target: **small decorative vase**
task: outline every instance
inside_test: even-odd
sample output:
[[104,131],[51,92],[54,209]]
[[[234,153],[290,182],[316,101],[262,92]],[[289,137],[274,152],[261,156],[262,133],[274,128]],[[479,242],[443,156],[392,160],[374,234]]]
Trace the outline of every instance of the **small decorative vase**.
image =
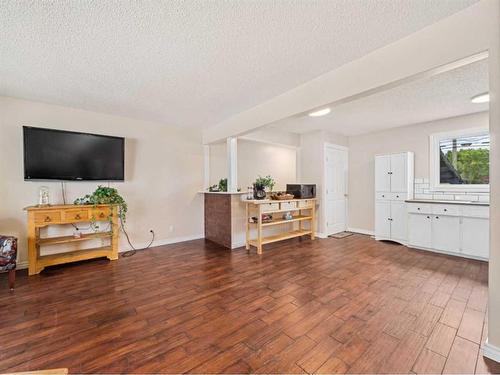
[[39,201],[38,206],[41,207],[48,206],[50,205],[49,192],[49,188],[46,186],[41,186],[39,190]]
[[266,195],[265,186],[261,185],[253,184],[254,190],[254,199],[259,200],[265,199],[266,197]]

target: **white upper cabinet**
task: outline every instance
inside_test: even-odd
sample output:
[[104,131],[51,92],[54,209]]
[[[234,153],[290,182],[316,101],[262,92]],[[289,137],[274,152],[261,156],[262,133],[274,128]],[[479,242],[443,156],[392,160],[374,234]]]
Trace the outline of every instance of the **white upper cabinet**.
[[381,156],[375,156],[375,188],[376,192],[391,192],[391,178],[390,174],[391,170],[391,159],[390,155],[385,155]]
[[[407,192],[409,183],[408,168],[408,153],[403,153],[401,154],[394,154],[390,155],[390,169],[389,173],[390,177],[390,192]],[[413,181],[410,182],[413,183]]]

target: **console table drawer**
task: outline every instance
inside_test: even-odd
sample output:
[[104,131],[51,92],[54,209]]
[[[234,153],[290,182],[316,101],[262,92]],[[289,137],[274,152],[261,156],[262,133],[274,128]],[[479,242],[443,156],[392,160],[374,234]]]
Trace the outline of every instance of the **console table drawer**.
[[84,210],[79,209],[75,210],[68,210],[64,211],[65,221],[70,222],[89,221],[90,217],[89,216],[89,210]]
[[61,221],[61,212],[57,211],[40,211],[42,212],[37,212],[34,214],[34,218],[35,224],[40,225],[58,223],[62,222]]
[[97,221],[104,220],[108,220],[111,215],[111,210],[108,208],[98,208],[93,210],[92,215],[95,219]]

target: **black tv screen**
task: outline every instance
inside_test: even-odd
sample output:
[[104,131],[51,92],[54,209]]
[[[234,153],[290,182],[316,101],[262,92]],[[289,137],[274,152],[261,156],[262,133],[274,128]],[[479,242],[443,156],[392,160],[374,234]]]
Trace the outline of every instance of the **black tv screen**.
[[124,138],[49,129],[30,127],[23,127],[24,145],[24,180],[97,180],[108,181],[115,180],[124,181]]

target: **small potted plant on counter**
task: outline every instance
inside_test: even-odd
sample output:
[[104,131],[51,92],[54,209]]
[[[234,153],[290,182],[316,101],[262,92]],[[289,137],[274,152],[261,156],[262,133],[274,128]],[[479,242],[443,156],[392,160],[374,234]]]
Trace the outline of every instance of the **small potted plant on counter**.
[[272,192],[274,185],[275,187],[275,182],[273,178],[269,175],[268,175],[264,177],[259,176],[256,180],[253,185],[254,189],[254,198],[257,199],[265,199],[267,194],[266,190],[270,192]]

